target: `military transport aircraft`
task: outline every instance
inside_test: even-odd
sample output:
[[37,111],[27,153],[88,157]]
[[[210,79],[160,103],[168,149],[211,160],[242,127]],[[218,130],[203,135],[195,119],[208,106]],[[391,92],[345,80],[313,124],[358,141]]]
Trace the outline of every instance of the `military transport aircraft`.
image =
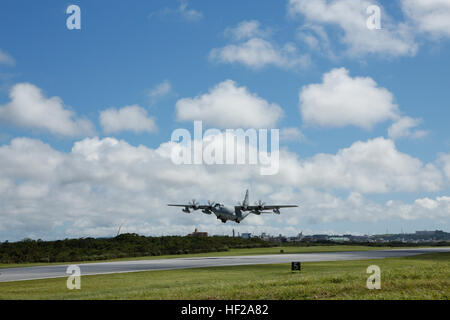
[[[271,213],[280,214],[280,208],[288,208],[299,207],[296,205],[267,205],[260,200],[254,203],[256,205],[249,205],[249,193],[247,189],[243,202],[233,207],[229,207],[222,204],[209,201],[207,205],[201,205],[194,199],[189,204],[168,204],[168,206],[179,207],[183,207],[182,211],[186,213],[190,213],[192,208],[193,211],[200,210],[204,213],[210,215],[214,213],[218,219],[225,223],[229,220],[239,223],[252,213],[258,215],[265,213]],[[268,212],[263,210],[272,210]]]

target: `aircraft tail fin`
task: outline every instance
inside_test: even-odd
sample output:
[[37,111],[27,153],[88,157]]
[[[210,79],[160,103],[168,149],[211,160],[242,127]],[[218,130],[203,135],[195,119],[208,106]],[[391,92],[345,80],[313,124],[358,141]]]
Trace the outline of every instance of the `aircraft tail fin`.
[[243,206],[248,206],[249,204],[249,192],[247,188],[245,196],[243,203]]

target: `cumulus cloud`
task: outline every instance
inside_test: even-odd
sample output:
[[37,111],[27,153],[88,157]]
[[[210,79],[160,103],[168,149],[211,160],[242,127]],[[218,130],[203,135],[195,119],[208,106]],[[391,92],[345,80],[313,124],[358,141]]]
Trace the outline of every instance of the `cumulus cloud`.
[[357,126],[365,129],[369,129],[378,123],[398,118],[398,107],[394,102],[394,98],[391,92],[384,88],[378,86],[376,82],[369,77],[351,77],[348,70],[344,68],[338,68],[324,74],[322,83],[304,86],[301,90],[299,95],[300,105],[300,110],[303,120],[307,124],[328,127],[342,127],[350,125]]
[[254,69],[258,69],[270,65],[276,66],[281,68],[290,69],[292,68],[297,69],[307,67],[310,63],[310,59],[308,55],[300,54],[294,44],[290,42],[285,44],[281,47],[265,38],[271,34],[270,29],[262,30],[259,21],[251,20],[253,21],[243,21],[235,27],[226,29],[225,34],[230,36],[238,42],[232,43],[220,48],[215,48],[210,51],[210,59],[221,63],[239,63]]
[[303,68],[309,65],[309,57],[305,55],[300,55],[297,50],[294,44],[290,43],[285,44],[282,48],[279,48],[267,40],[259,38],[253,38],[243,43],[235,44],[231,44],[221,48],[216,48],[211,51],[210,58],[216,61],[224,63],[239,63],[257,69],[268,65],[272,65],[283,68]]
[[34,85],[27,83],[20,83],[13,86],[9,93],[11,101],[4,105],[0,106],[0,121],[21,127],[47,131],[57,135],[66,136],[74,136],[93,135],[94,131],[92,123],[86,119],[76,117],[74,112],[64,105],[62,99],[58,97],[45,98],[40,89]]
[[415,27],[419,29],[420,32],[428,33],[436,37],[450,37],[450,2],[445,0],[401,0],[402,8],[404,12],[412,21]]
[[[119,225],[125,222],[124,231],[148,234],[187,234],[195,226],[214,234],[230,233],[237,225],[223,224],[212,217],[198,213],[189,215],[167,207],[166,203],[181,202],[194,198],[200,201],[212,200],[232,204],[242,199],[244,190],[250,188],[252,201],[261,198],[269,202],[302,204],[299,208],[284,211],[280,216],[250,217],[241,224],[245,231],[295,234],[307,223],[342,221],[376,221],[395,218],[406,219],[449,219],[448,198],[443,195],[433,199],[421,198],[410,204],[394,201],[380,204],[367,199],[364,193],[378,192],[434,190],[440,186],[440,174],[432,164],[423,164],[418,160],[396,150],[393,142],[382,138],[357,143],[335,154],[322,154],[300,161],[296,155],[285,150],[280,158],[282,171],[277,177],[260,177],[258,166],[174,165],[170,158],[174,142],[164,143],[154,149],[144,146],[132,146],[124,141],[111,138],[87,138],[75,143],[70,152],[61,152],[36,139],[17,138],[0,148],[0,192],[0,227],[2,239],[20,239],[26,236],[45,239],[77,236],[110,236],[115,234]],[[338,197],[332,193],[332,189],[348,192],[347,196]]]
[[388,130],[388,134],[391,139],[410,138],[416,139],[425,137],[429,132],[422,130],[411,130],[418,126],[422,121],[419,119],[414,119],[410,117],[402,117],[395,121]]
[[368,20],[367,8],[375,4],[381,7],[377,2],[365,0],[336,0],[332,1],[322,0],[308,1],[310,0],[289,0],[288,7],[288,13],[293,17],[300,16],[304,18],[305,24],[323,26],[328,28],[337,27],[341,30],[343,35],[340,38],[340,42],[347,46],[347,52],[351,55],[356,56],[360,56],[368,54],[377,54],[385,56],[402,56],[407,55],[411,56],[416,54],[418,47],[414,40],[414,35],[410,27],[405,23],[394,23],[391,17],[385,11],[382,12],[382,30],[370,30],[367,26],[367,18]]
[[[444,221],[450,217],[450,197],[446,196],[439,196],[434,199],[428,198],[429,197],[424,198],[416,199],[413,204],[405,206],[403,211],[404,213],[403,218],[410,220],[418,219],[422,218],[435,219],[442,221]],[[388,203],[391,204],[392,202]]]
[[153,132],[157,130],[157,127],[153,118],[148,115],[146,110],[136,105],[127,106],[120,109],[110,108],[100,112],[100,122],[105,133],[115,133],[123,131],[132,131],[136,133],[149,132]]
[[210,92],[193,98],[187,98],[181,99],[176,103],[177,119],[181,121],[188,121],[201,120],[209,125],[221,128],[273,128],[277,123],[283,114],[282,108],[276,104],[268,102],[256,94],[252,93],[245,87],[239,87],[233,80],[227,80],[220,83],[210,90]]
[[327,192],[323,192],[312,189],[307,189],[299,192],[297,196],[303,199],[302,204],[302,215],[295,215],[286,213],[289,217],[291,223],[294,225],[309,223],[318,224],[338,222],[342,221],[349,222],[364,222],[375,223],[381,221],[388,221],[391,219],[400,219],[410,221],[421,219],[427,219],[437,221],[441,223],[450,217],[449,204],[449,197],[437,197],[435,200],[426,198],[414,200],[411,204],[396,200],[390,200],[384,203],[379,203],[369,199],[363,195],[357,192],[350,192],[347,196],[339,197]]
[[[166,143],[155,149],[142,146],[134,147],[123,141],[111,138],[100,139],[98,138],[86,139],[76,142],[68,154],[56,150],[38,140],[26,138],[15,138],[9,145],[0,146],[0,166],[5,169],[0,171],[0,227],[2,239],[21,238],[27,236],[47,238],[53,236],[58,236],[58,227],[64,226],[61,236],[85,235],[98,236],[111,235],[125,219],[127,231],[156,234],[168,233],[187,234],[195,226],[208,225],[208,231],[217,230],[224,230],[219,221],[214,227],[215,218],[205,221],[205,215],[186,215],[165,205],[170,202],[183,201],[204,195],[222,201],[242,199],[248,174],[239,175],[227,166],[218,167],[196,166],[177,166],[172,163],[170,156],[173,143]],[[232,184],[237,188],[234,192],[228,187]],[[218,178],[222,182],[217,184]]]
[[280,152],[280,174],[272,179],[280,179],[291,185],[329,189],[342,189],[365,193],[411,192],[422,191],[439,191],[443,185],[442,173],[433,163],[423,164],[420,160],[402,152],[398,151],[393,141],[381,137],[365,141],[357,141],[347,148],[341,149],[337,154],[318,154],[308,159],[298,159],[295,154]]

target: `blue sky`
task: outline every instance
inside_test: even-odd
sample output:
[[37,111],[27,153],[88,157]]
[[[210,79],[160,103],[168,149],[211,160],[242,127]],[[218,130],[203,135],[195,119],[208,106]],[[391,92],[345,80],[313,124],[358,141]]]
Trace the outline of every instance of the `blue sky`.
[[[354,0],[319,1],[308,4],[304,0],[224,1],[112,1],[31,2],[20,1],[2,1],[0,15],[0,161],[4,163],[0,173],[0,240],[34,237],[49,238],[112,234],[122,222],[126,231],[148,234],[185,233],[196,226],[214,233],[229,233],[233,225],[224,225],[207,216],[184,216],[162,206],[168,201],[182,201],[224,196],[223,201],[238,201],[249,186],[254,200],[262,196],[269,201],[306,203],[299,210],[277,217],[251,218],[238,228],[242,231],[294,234],[298,232],[351,232],[360,233],[424,229],[450,229],[450,173],[449,100],[450,5],[436,0],[430,1],[431,9],[418,0],[376,1]],[[213,100],[218,85],[233,80],[227,92],[245,88],[246,94],[234,98],[258,97],[253,110],[255,120],[277,105],[284,114],[268,126],[281,129],[291,128],[291,136],[280,142],[290,158],[297,159],[294,167],[285,166],[284,170],[298,174],[291,181],[281,172],[278,178],[262,179],[238,166],[216,171],[210,168],[172,168],[161,159],[152,160],[177,127],[192,128],[192,120],[179,115],[185,98],[199,104],[199,98],[211,95]],[[121,113],[114,118],[116,127],[107,129],[100,119],[105,110],[118,110],[132,105],[144,120],[133,117],[134,124]],[[50,113],[59,107],[72,112],[69,118],[51,117],[56,122],[64,120],[75,127],[69,131],[39,116],[30,120],[27,115],[45,109]],[[381,30],[368,30],[365,25],[368,3],[381,7]],[[68,30],[66,9],[71,3],[81,7],[81,30]],[[209,127],[232,128],[234,124],[218,126],[217,121],[233,112],[216,106],[216,117],[200,119]],[[365,151],[387,161],[379,166],[359,157]],[[137,167],[145,171],[155,171],[164,176],[185,175],[185,179],[163,178],[138,172]],[[410,123],[395,135],[387,133],[397,123]],[[31,156],[30,168],[24,169],[16,158]],[[40,105],[33,99],[33,89],[39,90],[44,100]],[[359,95],[367,94],[374,98],[360,107]],[[312,84],[320,90],[320,98],[311,98]],[[323,83],[326,74],[338,77],[337,82]],[[54,167],[42,178],[47,158]],[[131,156],[128,160],[110,160],[119,153]],[[90,151],[98,155],[95,166],[88,160]],[[27,139],[25,145],[13,147],[15,139]],[[365,186],[372,176],[380,188]],[[26,97],[13,104],[12,92]],[[77,178],[55,174],[73,170]],[[51,104],[50,97],[59,97],[60,104]],[[34,156],[44,159],[34,167]],[[360,141],[363,151],[352,146]],[[242,178],[231,178],[243,170]],[[350,90],[337,95],[344,86]],[[328,158],[321,162],[319,153]],[[344,148],[352,151],[342,155]]]

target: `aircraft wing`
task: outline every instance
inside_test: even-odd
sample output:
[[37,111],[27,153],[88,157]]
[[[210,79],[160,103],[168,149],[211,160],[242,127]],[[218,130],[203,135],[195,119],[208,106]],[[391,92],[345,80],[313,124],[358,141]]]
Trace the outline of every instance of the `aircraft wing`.
[[168,206],[176,207],[180,207],[194,209],[196,210],[201,209],[201,210],[206,209],[210,209],[211,206],[207,205],[197,205],[195,206],[191,204],[168,204]]
[[[298,207],[298,205],[265,205],[263,206],[264,210],[268,210],[284,208],[291,208]],[[254,206],[252,207],[256,207],[258,206]]]
[[[261,213],[264,213],[261,211],[268,210],[278,210],[284,208],[291,208],[298,207],[298,205],[249,205],[247,206],[236,206],[242,211],[257,211]],[[269,212],[263,212],[266,213],[271,213]]]
[[248,205],[250,206],[242,207],[244,206],[239,206],[241,210],[247,211],[256,210],[269,210],[285,208],[291,208],[298,207],[298,205],[265,205],[261,206],[255,205]]

